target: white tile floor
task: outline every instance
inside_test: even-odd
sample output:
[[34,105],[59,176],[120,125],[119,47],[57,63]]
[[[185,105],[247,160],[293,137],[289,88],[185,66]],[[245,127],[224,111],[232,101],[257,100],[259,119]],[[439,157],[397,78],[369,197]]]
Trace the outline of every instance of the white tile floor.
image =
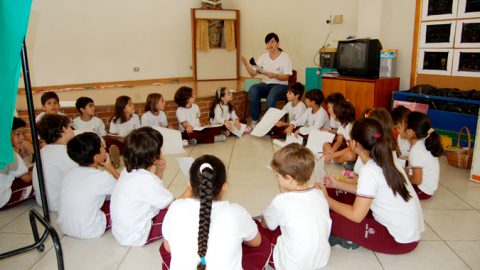
[[[480,249],[480,185],[468,181],[468,170],[452,168],[442,156],[440,188],[431,200],[423,202],[426,230],[417,249],[410,254],[395,256],[377,253],[361,248],[352,251],[346,250],[338,246],[332,248],[332,254],[327,269],[480,269],[480,257],[477,253]],[[184,156],[198,157],[203,154],[213,154],[222,159],[228,168],[229,190],[226,199],[240,204],[247,208],[252,215],[258,215],[280,191],[271,171],[266,167],[277,148],[273,146],[269,137],[258,138],[247,135],[240,139],[231,137],[224,143],[187,147]],[[98,240],[81,240],[61,235],[61,241],[63,249],[66,269],[161,269],[161,259],[158,252],[161,241],[139,248],[128,248],[118,245],[112,235],[109,230]],[[0,212],[0,253],[29,244],[33,241],[28,220],[28,210],[35,206],[33,200],[16,208]],[[0,261],[0,269],[56,269],[55,252],[49,239],[44,252],[32,251],[28,253]],[[167,160],[168,164],[164,179],[166,186],[177,196],[182,193],[186,185],[186,180],[180,172],[174,156],[168,156]],[[327,173],[337,173],[342,170],[340,166],[328,164],[326,167]],[[54,213],[51,220],[57,219]]]

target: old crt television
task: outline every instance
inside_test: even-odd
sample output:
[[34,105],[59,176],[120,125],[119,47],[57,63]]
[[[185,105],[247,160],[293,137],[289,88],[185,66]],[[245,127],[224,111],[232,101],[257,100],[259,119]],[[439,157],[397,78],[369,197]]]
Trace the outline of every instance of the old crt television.
[[354,40],[338,41],[337,52],[337,70],[340,75],[347,76],[370,77],[379,77],[380,59],[380,50],[382,49],[382,45],[378,39],[356,39]]

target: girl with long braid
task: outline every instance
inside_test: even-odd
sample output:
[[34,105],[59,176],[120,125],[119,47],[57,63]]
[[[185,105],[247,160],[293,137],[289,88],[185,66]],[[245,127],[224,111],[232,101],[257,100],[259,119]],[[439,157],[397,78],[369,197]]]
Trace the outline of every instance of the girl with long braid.
[[206,269],[210,270],[247,269],[261,269],[266,265],[271,250],[269,241],[261,238],[256,225],[246,210],[240,205],[221,200],[228,187],[226,180],[226,170],[224,164],[216,156],[205,155],[196,159],[190,169],[190,181],[184,194],[171,205],[163,223],[163,231],[164,241],[160,249],[160,253],[164,262],[163,269]]

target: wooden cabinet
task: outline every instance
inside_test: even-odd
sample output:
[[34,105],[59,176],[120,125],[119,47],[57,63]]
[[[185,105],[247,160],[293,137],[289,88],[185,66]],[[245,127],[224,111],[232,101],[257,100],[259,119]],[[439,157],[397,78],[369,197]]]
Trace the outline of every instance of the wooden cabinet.
[[322,77],[322,91],[325,97],[334,92],[342,93],[355,107],[356,111],[356,119],[360,118],[362,113],[366,109],[383,107],[390,111],[390,107],[392,96],[392,92],[399,90],[399,78],[383,78],[371,79],[367,78],[345,77],[342,76],[338,77]]

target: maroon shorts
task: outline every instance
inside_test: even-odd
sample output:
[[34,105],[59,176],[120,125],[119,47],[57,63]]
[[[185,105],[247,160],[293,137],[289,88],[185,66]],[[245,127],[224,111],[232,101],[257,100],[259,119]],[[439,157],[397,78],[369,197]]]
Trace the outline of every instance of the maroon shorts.
[[12,192],[9,200],[4,206],[0,208],[0,210],[3,210],[11,208],[18,205],[34,196],[34,190],[32,184],[33,183],[26,183],[22,180],[20,178],[16,178],[12,183],[11,188]]
[[413,187],[419,199],[422,200],[430,199],[433,196],[428,194],[427,194],[423,192],[423,191],[419,189],[418,185],[413,184]]
[[191,139],[196,139],[197,143],[201,144],[214,143],[214,137],[220,134],[224,131],[224,127],[222,126],[220,127],[210,128],[206,128],[200,131],[193,131],[190,133],[186,132],[186,131],[182,132],[182,139],[190,140]]

